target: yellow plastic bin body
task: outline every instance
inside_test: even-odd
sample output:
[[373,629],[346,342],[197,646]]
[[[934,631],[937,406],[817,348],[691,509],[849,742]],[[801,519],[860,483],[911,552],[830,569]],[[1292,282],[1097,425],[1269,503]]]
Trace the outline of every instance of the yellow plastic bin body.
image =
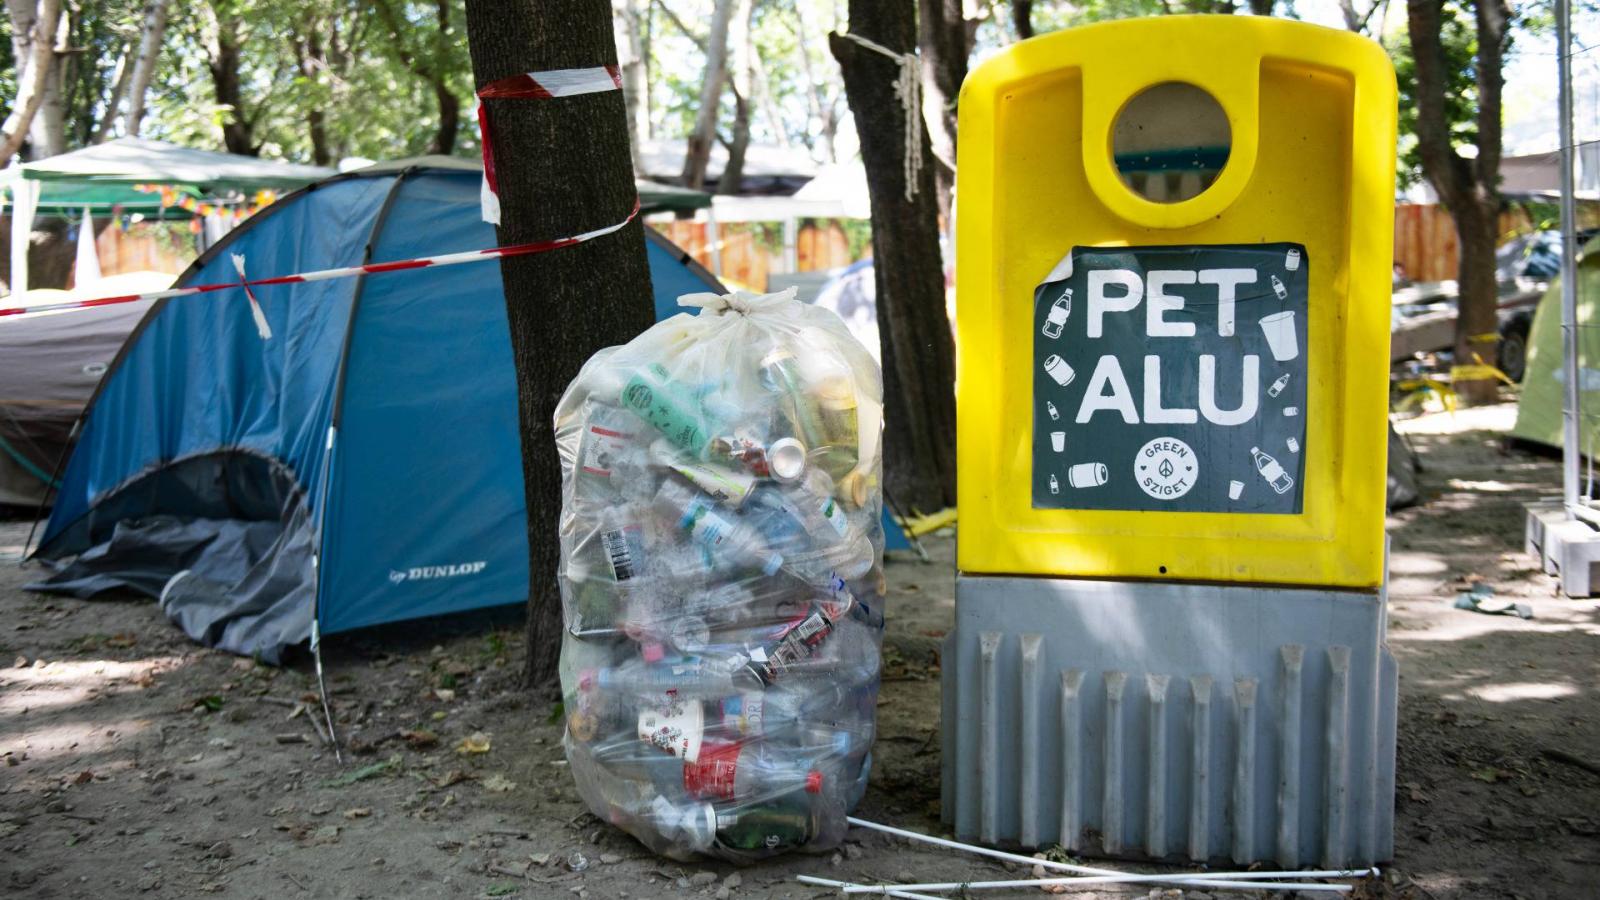
[[[1392,67],[1379,45],[1356,35],[1301,23],[1259,17],[1175,16],[1072,28],[1019,43],[982,64],[965,80],[960,99],[957,237],[959,568],[968,573],[1241,583],[1372,589],[1383,583],[1387,383],[1397,94]],[[1304,414],[1292,441],[1301,483],[1281,500],[1266,492],[1292,459],[1280,444],[1278,469],[1254,455],[1221,424],[1204,431],[1228,445],[1227,466],[1255,460],[1252,478],[1223,471],[1223,462],[1205,459],[1197,475],[1138,475],[1161,463],[1185,465],[1196,441],[1149,442],[1094,469],[1096,445],[1115,446],[1127,423],[1114,395],[1081,424],[1073,413],[1094,380],[1082,365],[1056,395],[1067,449],[1059,474],[1037,468],[1045,435],[1036,434],[1041,379],[1061,376],[1059,355],[1037,359],[1040,332],[1035,291],[1071,253],[1102,259],[1119,248],[1172,249],[1204,270],[1217,251],[1272,255],[1279,269],[1261,269],[1253,286],[1262,292],[1300,278]],[[1146,199],[1123,182],[1113,157],[1113,125],[1126,104],[1146,89],[1171,82],[1192,84],[1210,94],[1225,112],[1231,144],[1213,183],[1191,199],[1167,203]],[[1083,490],[1054,508],[1037,497],[1053,473],[1062,489],[1137,477],[1150,488],[1129,509],[1071,508]],[[1147,318],[1165,365],[1161,380],[1194,379],[1204,343],[1187,352],[1168,329],[1177,312]],[[1144,317],[1161,288],[1150,280],[1139,308],[1101,297],[1100,316]],[[1136,417],[1152,411],[1136,360],[1122,369]],[[1224,492],[1245,493],[1287,505],[1271,513],[1225,509]],[[1262,405],[1274,370],[1268,357],[1254,372]],[[1081,317],[1095,312],[1082,292],[1072,303]],[[1253,328],[1241,293],[1239,335]],[[1114,379],[1098,378],[1099,393],[1118,394]],[[1157,273],[1146,255],[1142,280]]]

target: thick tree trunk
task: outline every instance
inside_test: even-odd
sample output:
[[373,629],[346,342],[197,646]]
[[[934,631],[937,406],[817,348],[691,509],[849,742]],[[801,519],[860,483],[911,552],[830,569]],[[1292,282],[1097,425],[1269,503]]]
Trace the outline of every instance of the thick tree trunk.
[[[653,324],[653,305],[642,223],[636,221],[618,233],[551,252],[500,261],[518,386],[529,551],[528,652],[525,671],[530,685],[542,685],[557,673],[563,610],[557,584],[560,473],[551,421],[557,401],[583,364],[597,349],[626,341]],[[637,197],[631,172],[625,102],[620,90],[551,100],[490,100],[491,147],[498,177],[503,220],[496,232],[501,245],[579,234],[617,221],[625,216]],[[518,73],[615,64],[617,59],[608,0],[587,0],[551,5],[532,0],[468,0],[466,9],[469,44],[477,86]]]
[[921,54],[923,89],[923,114],[928,127],[932,152],[937,164],[935,175],[939,217],[948,222],[951,195],[954,188],[954,164],[956,149],[957,103],[960,86],[966,75],[970,45],[960,0],[918,0],[918,42]]
[[[29,287],[33,289],[47,288],[64,289],[74,266],[76,255],[76,241],[69,239],[70,225],[66,219],[54,216],[36,218],[30,238],[28,251]],[[7,215],[0,218],[0,247],[9,248],[13,217]],[[0,281],[11,287],[10,252],[0,253]]]
[[159,58],[167,22],[168,0],[149,0],[145,8],[138,52],[133,70],[126,124],[126,134],[136,136],[140,133],[145,107],[145,101]]
[[54,66],[57,29],[61,16],[61,0],[39,0],[36,6],[32,0],[8,0],[7,7],[12,29],[13,56],[17,70],[17,93],[10,112],[0,127],[0,163],[4,163],[17,153],[26,139],[39,108],[44,101]]
[[[906,198],[905,114],[893,88],[898,74],[898,63],[837,33],[829,35],[829,45],[841,68],[850,108],[854,112],[869,189],[885,401],[885,481],[893,499],[911,508],[931,512],[953,504],[955,496],[954,344],[946,311],[933,171],[925,137],[917,149],[923,160],[912,199]],[[901,54],[913,52],[917,45],[916,0],[850,0],[849,31]]]
[[1033,0],[1013,0],[1011,8],[1013,25],[1019,39],[1025,39],[1033,37],[1035,33],[1032,22],[1032,16]]
[[642,176],[644,172],[641,150],[643,143],[649,136],[649,91],[647,59],[644,49],[644,32],[649,0],[612,0],[616,37],[620,59],[619,63],[635,172]]
[[720,100],[726,76],[726,54],[728,34],[736,0],[716,0],[705,49],[706,58],[699,105],[694,126],[687,139],[682,180],[685,186],[698,190],[704,186],[711,148],[715,137],[720,108]]
[[253,124],[245,115],[240,70],[240,49],[234,20],[221,18],[212,6],[206,6],[208,18],[204,26],[208,68],[212,76],[214,97],[219,106],[226,108],[226,118],[222,125],[222,135],[225,148],[228,152],[253,156],[258,154],[259,150],[254,141]]
[[736,195],[742,190],[743,169],[750,140],[752,106],[751,100],[752,68],[756,53],[751,41],[753,4],[750,0],[738,0],[731,23],[730,33],[728,38],[732,62],[730,78],[735,102],[735,114],[730,138],[727,144],[728,160],[718,181],[717,194]]
[[[1414,62],[1417,113],[1416,136],[1424,173],[1455,221],[1460,258],[1458,272],[1459,290],[1455,348],[1457,365],[1467,366],[1494,361],[1497,336],[1497,290],[1494,253],[1498,239],[1498,214],[1501,203],[1497,188],[1501,156],[1502,66],[1510,11],[1503,0],[1478,0],[1474,5],[1478,41],[1476,65],[1478,94],[1477,153],[1473,159],[1464,158],[1453,146],[1446,106],[1446,64],[1442,41],[1442,0],[1409,0],[1408,31]],[[1498,397],[1498,384],[1492,377],[1464,376],[1453,382],[1458,396],[1469,403],[1491,402]]]

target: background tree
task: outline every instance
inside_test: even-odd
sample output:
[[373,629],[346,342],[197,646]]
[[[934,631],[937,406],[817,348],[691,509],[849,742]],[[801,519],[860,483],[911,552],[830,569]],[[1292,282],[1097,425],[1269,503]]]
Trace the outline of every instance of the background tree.
[[[1458,269],[1459,294],[1454,355],[1459,365],[1494,361],[1498,337],[1496,260],[1502,201],[1498,191],[1502,143],[1502,65],[1510,40],[1511,11],[1505,0],[1472,0],[1470,5],[1449,0],[1408,0],[1410,63],[1407,95],[1400,108],[1414,131],[1420,168],[1454,218],[1460,251]],[[1497,382],[1491,377],[1458,378],[1453,387],[1467,402],[1487,402],[1497,397]],[[1463,156],[1457,146],[1471,146],[1476,153]],[[1469,16],[1472,41],[1464,40]],[[1469,120],[1465,109],[1476,109]]]
[[[563,610],[557,584],[560,473],[551,420],[558,400],[583,363],[599,348],[627,341],[654,323],[653,299],[641,222],[635,221],[618,233],[553,252],[500,260],[517,379],[530,560],[526,674],[530,684],[541,685],[557,674]],[[624,217],[635,201],[624,96],[620,90],[553,100],[490,100],[491,144],[500,190],[502,222],[495,230],[502,245],[568,236],[604,226]],[[588,0],[552,5],[530,0],[470,0],[465,9],[474,78],[478,86],[519,73],[617,63],[609,0]]]
[[[933,169],[926,134],[914,146],[920,160],[909,166],[906,153],[908,118],[895,89],[901,63],[835,32],[829,36],[829,46],[839,63],[860,141],[870,195],[877,310],[880,331],[887,429],[884,448],[886,485],[897,501],[917,510],[934,511],[955,503],[954,345],[946,310]],[[850,0],[848,33],[874,42],[896,54],[913,54],[917,46],[916,0]],[[923,109],[913,106],[909,114],[920,119]]]
[[60,16],[60,0],[7,0],[7,10],[11,33],[11,45],[16,87],[12,109],[0,127],[0,160],[8,160],[20,149],[46,96],[48,86],[55,68],[55,46]]

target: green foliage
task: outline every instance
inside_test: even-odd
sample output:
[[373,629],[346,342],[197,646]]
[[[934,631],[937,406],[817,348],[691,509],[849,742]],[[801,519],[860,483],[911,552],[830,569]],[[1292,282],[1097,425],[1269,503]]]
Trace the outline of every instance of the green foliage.
[[[1475,145],[1477,138],[1477,35],[1472,9],[1455,0],[1443,4],[1440,36],[1445,58],[1444,73],[1447,80],[1445,91],[1445,110],[1453,145],[1458,147]],[[1395,66],[1399,90],[1399,130],[1401,135],[1397,175],[1402,187],[1418,183],[1424,178],[1415,135],[1417,112],[1415,66],[1409,39],[1390,42],[1387,47]]]

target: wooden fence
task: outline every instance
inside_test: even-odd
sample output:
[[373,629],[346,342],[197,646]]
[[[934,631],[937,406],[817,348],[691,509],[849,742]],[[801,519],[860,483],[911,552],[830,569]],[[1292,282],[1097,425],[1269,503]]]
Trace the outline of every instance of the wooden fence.
[[[1395,213],[1394,260],[1406,277],[1414,281],[1439,281],[1456,279],[1459,255],[1459,248],[1454,223],[1447,209],[1437,204],[1397,204]],[[1501,214],[1499,226],[1502,239],[1531,230],[1534,226],[1528,213],[1523,207],[1513,207]]]
[[[742,223],[719,223],[717,231],[720,254],[721,279],[731,287],[760,291],[766,290],[769,274],[786,271],[784,248],[765,237],[766,232],[761,226]],[[837,224],[828,223],[824,225],[808,224],[798,229],[795,248],[795,270],[800,272],[819,271],[847,265],[852,262],[847,235]],[[682,220],[673,220],[650,224],[707,268],[715,271],[711,242],[708,237],[708,223]]]

